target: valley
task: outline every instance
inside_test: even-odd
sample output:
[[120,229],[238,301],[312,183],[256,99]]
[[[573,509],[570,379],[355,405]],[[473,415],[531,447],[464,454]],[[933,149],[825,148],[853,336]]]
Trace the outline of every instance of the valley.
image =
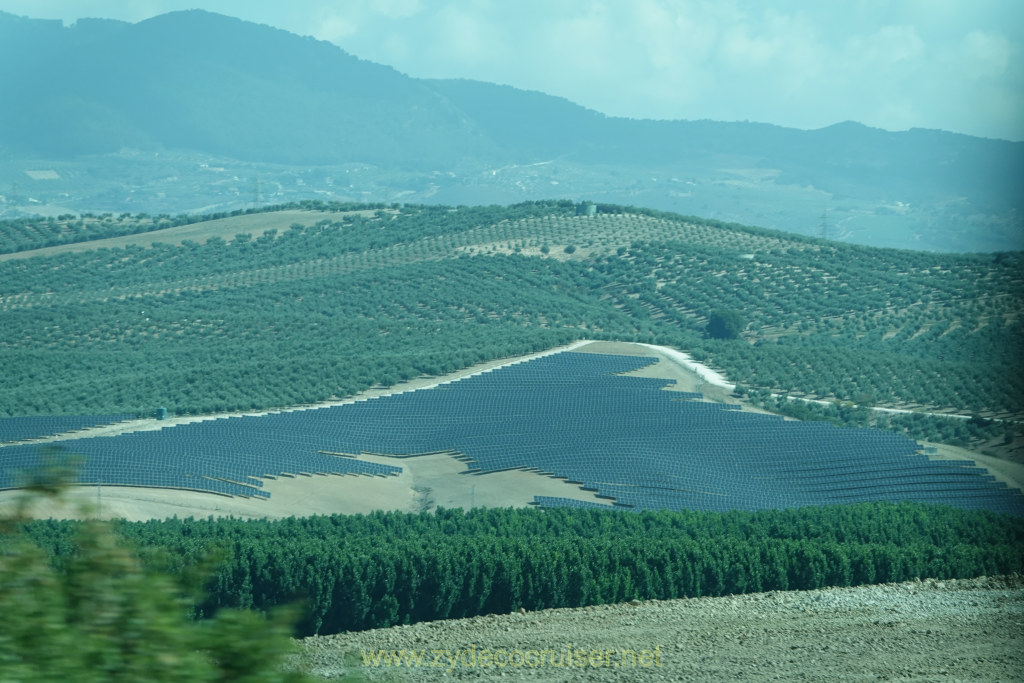
[[[254,22],[200,9],[167,12],[95,2],[98,18],[39,7],[48,20],[0,12],[0,494],[0,680],[180,680],[397,681],[1018,680],[1024,612],[1024,151],[1008,79],[1019,59],[1009,4],[935,12],[827,8],[765,9],[754,3],[608,3],[581,12],[550,4],[452,3],[237,5]],[[632,108],[627,119],[558,96],[475,79],[486,73]],[[370,36],[390,67],[347,52]],[[507,26],[473,24],[472,17],[514,13]],[[427,46],[413,71],[401,54]],[[648,92],[673,108],[641,106]],[[525,25],[531,39],[500,42]],[[1008,130],[1008,140],[967,133]]]

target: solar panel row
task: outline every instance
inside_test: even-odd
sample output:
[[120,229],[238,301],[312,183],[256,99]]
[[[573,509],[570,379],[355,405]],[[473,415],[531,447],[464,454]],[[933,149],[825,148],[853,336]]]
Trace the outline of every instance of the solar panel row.
[[57,416],[42,416],[8,417],[0,418],[0,443],[9,443],[62,434],[87,428],[113,424],[119,422],[135,419],[135,415],[129,414],[107,415]]
[[[565,352],[478,374],[437,387],[314,410],[214,420],[148,432],[64,442],[70,450],[86,455],[92,475],[117,481],[119,472],[131,472],[132,481],[167,482],[136,485],[169,485],[241,482],[284,473],[343,473],[386,476],[400,473],[402,468],[328,454],[339,453],[413,454],[449,450],[460,452],[469,469],[483,473],[526,468],[579,482],[632,509],[761,509],[871,500],[926,500],[1024,515],[1024,498],[967,461],[932,461],[920,454],[918,444],[892,432],[838,428],[830,424],[787,421],[780,417],[742,412],[734,406],[694,400],[700,395],[663,390],[671,381],[622,375],[655,362],[653,358]],[[8,463],[16,451],[3,447],[0,487],[12,486]],[[547,499],[539,504],[550,506],[562,503]]]
[[583,509],[610,509],[615,507],[611,505],[562,497],[534,496],[534,503],[543,508],[561,507]]

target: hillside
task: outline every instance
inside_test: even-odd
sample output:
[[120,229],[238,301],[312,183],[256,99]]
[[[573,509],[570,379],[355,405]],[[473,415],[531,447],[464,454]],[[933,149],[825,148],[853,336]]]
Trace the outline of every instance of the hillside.
[[[476,680],[497,675],[512,681],[620,681],[625,675],[665,681],[804,680],[871,680],[901,678],[913,680],[1016,680],[1024,666],[1020,653],[1024,644],[1017,624],[1024,613],[1024,587],[1019,576],[947,581],[928,580],[877,586],[664,601],[635,601],[625,604],[451,620],[302,640],[295,666],[325,680],[345,674],[367,676],[369,680],[416,681]],[[405,650],[397,663],[386,665],[383,657]]]
[[[90,252],[67,245],[42,249],[34,257],[0,261],[0,308],[5,318],[0,357],[8,371],[0,406],[5,415],[133,413],[146,416],[161,405],[180,415],[310,404],[421,376],[447,373],[482,361],[534,352],[583,338],[652,342],[684,349],[726,375],[753,403],[843,424],[887,426],[919,439],[975,446],[1019,460],[1017,435],[1023,383],[1016,351],[1022,305],[1020,255],[957,256],[870,249],[660,213],[604,205],[591,217],[569,202],[482,208],[414,206],[385,210],[349,205],[307,205],[308,219],[287,212],[291,228],[252,235],[244,226],[270,226],[273,214],[257,213],[212,221],[204,244],[202,223],[167,228],[159,242],[140,234],[144,247],[94,241]],[[709,317],[722,309],[738,312],[743,325],[739,340],[715,339],[706,335]],[[824,401],[825,405],[779,401],[771,394]],[[74,220],[51,223],[55,232],[80,230]],[[914,414],[869,412],[869,405],[904,410]],[[230,242],[222,237],[225,224],[240,232]],[[972,420],[929,417],[927,413],[959,414]]]
[[630,120],[608,117],[553,96],[471,81],[413,79],[385,66],[363,61],[328,43],[196,9],[166,14],[135,24],[85,19],[72,26],[0,14],[0,86],[14,105],[0,110],[0,209],[6,217],[88,211],[207,212],[313,199],[456,204],[512,203],[527,200],[566,198],[643,206],[872,245],[950,251],[1020,250],[1024,144],[925,130],[887,132],[848,122],[810,132],[748,122]]
[[431,91],[387,67],[361,61],[328,44],[216,14],[196,10],[168,14],[135,24],[89,23],[51,33],[31,70],[8,74],[5,85],[23,105],[5,109],[0,125],[4,133],[2,143],[12,151],[61,158],[117,151],[124,147],[190,149],[247,160],[309,164],[336,161],[415,165],[414,159],[423,159],[429,169],[438,163],[449,165],[473,147],[476,154],[483,147]]
[[[150,417],[159,405],[180,416],[255,410],[339,400],[369,389],[377,391],[584,339],[639,341],[686,350],[739,385],[733,400],[848,425],[876,425],[922,440],[961,444],[1020,461],[1021,253],[964,256],[865,248],[690,217],[606,204],[591,207],[562,201],[483,207],[306,203],[269,211],[193,218],[110,216],[0,223],[4,241],[25,250],[0,261],[0,361],[5,369],[0,408],[4,415],[131,413]],[[450,504],[475,510],[290,518],[276,522],[170,520],[118,526],[158,568],[186,574],[220,550],[203,616],[229,606],[268,610],[307,595],[299,633],[348,632],[335,640],[306,640],[304,662],[322,677],[357,668],[360,648],[437,647],[532,647],[552,636],[603,649],[671,645],[666,679],[809,672],[825,679],[869,658],[875,676],[1008,675],[1017,668],[1011,619],[1019,588],[950,596],[932,582],[911,597],[914,588],[716,596],[864,583],[1008,574],[1021,568],[1020,519],[939,506],[877,504],[730,514],[479,508],[464,481]],[[361,512],[368,498],[407,499],[410,488],[355,484],[327,490],[314,475],[281,497],[297,516],[322,511],[316,498],[345,497],[333,510]],[[32,537],[58,563],[73,553],[74,524],[49,521],[29,526]],[[712,315],[740,318],[738,339],[714,339],[707,333]],[[261,515],[254,505],[242,510],[207,495],[201,513]],[[190,501],[177,492],[162,499],[161,513],[194,514]],[[489,482],[510,497],[522,479]],[[412,476],[457,477],[461,466]],[[429,491],[414,489],[419,510],[429,509]],[[869,412],[869,405],[912,411],[910,415]],[[828,406],[786,400],[785,396],[823,400]],[[584,611],[550,612],[547,608],[585,605]],[[399,624],[401,630],[352,632]]]
[[[559,98],[486,83],[461,80],[435,80],[428,83],[479,122],[487,134],[509,153],[520,153],[520,162],[568,156],[586,163],[615,164],[656,169],[684,169],[697,173],[729,160],[746,159],[761,170],[775,169],[779,185],[810,185],[839,199],[878,199],[881,177],[885,177],[887,198],[917,203],[934,203],[958,190],[1001,208],[1020,201],[1018,182],[1024,169],[1020,156],[1023,146],[930,130],[914,129],[899,134],[847,121],[814,131],[803,131],[764,124],[705,121],[644,121],[609,118]],[[955,168],[970,169],[971,178],[957,178]]]

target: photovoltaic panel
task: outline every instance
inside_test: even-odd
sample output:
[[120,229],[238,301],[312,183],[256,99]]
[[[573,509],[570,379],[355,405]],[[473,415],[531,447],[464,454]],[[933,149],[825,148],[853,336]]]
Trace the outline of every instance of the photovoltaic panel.
[[[1002,485],[968,461],[933,461],[921,454],[918,444],[896,433],[794,421],[738,410],[736,406],[699,400],[701,395],[667,390],[670,380],[623,375],[650,365],[655,358],[566,352],[511,365],[425,389],[319,409],[206,421],[147,432],[61,442],[70,450],[86,457],[88,478],[106,483],[150,482],[136,485],[203,487],[210,480],[220,487],[241,487],[245,492],[259,491],[258,479],[267,475],[329,473],[387,476],[402,472],[400,465],[380,465],[329,453],[408,455],[451,450],[460,453],[470,469],[484,473],[526,468],[583,483],[615,504],[633,509],[752,510],[866,501],[923,500],[1024,515],[1021,492]],[[13,486],[10,470],[19,446],[1,448],[0,488]],[[541,496],[535,503],[548,507],[578,504]]]
[[0,443],[8,443],[40,438],[73,432],[92,427],[102,426],[135,419],[133,414],[116,414],[112,415],[41,416],[9,417],[0,418]]

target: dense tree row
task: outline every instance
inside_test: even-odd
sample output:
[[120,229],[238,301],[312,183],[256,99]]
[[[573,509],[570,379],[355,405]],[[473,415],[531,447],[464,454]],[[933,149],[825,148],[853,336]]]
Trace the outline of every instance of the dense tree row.
[[0,396],[0,410],[11,414],[35,412],[104,412],[102,406],[131,405],[133,412],[145,413],[162,404],[177,412],[203,412],[313,402],[419,376],[446,373],[485,360],[538,351],[584,336],[630,338],[639,334],[636,322],[588,295],[590,274],[573,265],[546,260],[533,269],[525,257],[493,257],[476,257],[357,272],[345,276],[248,287],[174,293],[100,303],[17,309],[6,313],[5,344],[0,353],[8,369],[8,382]]
[[[237,216],[271,213],[286,210],[298,210],[340,213],[374,211],[381,212],[386,211],[389,218],[414,216],[412,236],[419,237],[429,233],[429,229],[421,234],[420,228],[430,223],[430,218],[450,216],[456,210],[443,206],[420,206],[404,209],[399,204],[304,201],[267,206],[260,208],[208,214],[151,215],[145,214],[95,215],[91,213],[33,218],[12,219],[0,221],[0,253],[8,253],[138,234]],[[478,210],[474,215],[485,222],[492,218],[494,222],[519,219],[533,215],[551,215],[552,211],[567,214],[574,211],[574,204],[566,201],[526,202],[511,210],[506,207],[487,207],[493,216]],[[406,231],[405,237],[410,237],[408,222],[390,227]],[[359,218],[341,218],[338,223],[358,222]],[[450,228],[459,221],[457,216],[445,224]]]
[[[716,344],[705,345],[714,364],[724,369],[728,376],[742,378],[743,382],[775,391],[864,403],[888,405],[909,403],[928,406],[933,409],[952,409],[969,412],[994,411],[1016,411],[1024,399],[1024,384],[1015,362],[1004,365],[989,359],[974,363],[933,359],[895,351],[890,347],[878,351],[845,347],[827,341],[820,346],[769,345],[751,348],[739,348]],[[1007,348],[1012,341],[1004,336],[1003,343]]]
[[[1024,523],[1020,519],[926,504],[868,504],[750,513],[625,512],[592,510],[479,509],[468,512],[442,509],[433,514],[382,513],[266,521],[214,521],[174,520],[120,525],[118,533],[138,546],[153,568],[180,574],[190,572],[212,553],[222,556],[198,612],[208,616],[227,606],[264,609],[302,599],[305,605],[302,633],[326,633],[481,614],[619,602],[632,599],[660,599],[900,581],[921,577],[948,578],[1007,573],[1024,570]],[[75,559],[74,523],[48,521],[29,524],[27,531],[61,566]]]

